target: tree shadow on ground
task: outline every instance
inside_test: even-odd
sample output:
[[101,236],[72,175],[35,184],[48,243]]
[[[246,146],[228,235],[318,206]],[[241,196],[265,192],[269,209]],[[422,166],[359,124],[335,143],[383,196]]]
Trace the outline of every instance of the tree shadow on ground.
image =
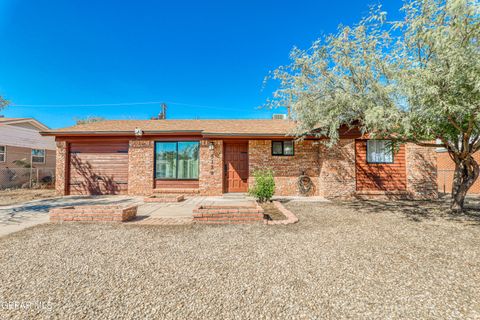
[[365,200],[338,202],[339,205],[345,206],[352,210],[363,213],[376,213],[391,212],[403,214],[407,218],[415,222],[421,222],[427,220],[434,220],[441,219],[473,224],[480,226],[480,196],[469,196],[466,201],[464,214],[452,214],[450,210],[450,196],[444,196],[438,199],[425,201],[403,200],[388,201],[372,200]]

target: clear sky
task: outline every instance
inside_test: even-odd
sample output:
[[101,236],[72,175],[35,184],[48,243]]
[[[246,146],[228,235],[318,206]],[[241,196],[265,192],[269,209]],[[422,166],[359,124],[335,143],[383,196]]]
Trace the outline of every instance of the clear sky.
[[[317,0],[266,1],[238,0],[171,1],[153,0],[0,0],[0,94],[14,104],[0,113],[8,117],[35,117],[54,129],[74,124],[74,118],[94,115],[114,119],[147,119],[159,112],[159,103],[119,106],[88,106],[94,104],[109,104],[165,101],[169,105],[168,118],[184,119],[199,118],[269,118],[273,111],[258,109],[274,91],[274,82],[263,89],[263,80],[270,70],[287,63],[290,50],[294,46],[306,48],[323,33],[334,32],[338,24],[353,24],[368,12],[368,6],[379,2],[368,0],[333,1]],[[397,16],[401,0],[384,0],[384,6],[391,16]]]

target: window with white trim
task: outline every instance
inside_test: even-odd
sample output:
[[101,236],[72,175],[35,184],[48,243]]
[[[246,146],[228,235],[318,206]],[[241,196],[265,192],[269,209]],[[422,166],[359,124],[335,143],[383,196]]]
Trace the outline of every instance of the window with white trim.
[[392,144],[390,140],[367,140],[367,163],[393,163],[393,151]]
[[32,149],[31,154],[32,159],[32,163],[41,164],[45,163],[45,150],[43,149]]
[[0,146],[0,162],[5,162],[6,160],[6,146]]

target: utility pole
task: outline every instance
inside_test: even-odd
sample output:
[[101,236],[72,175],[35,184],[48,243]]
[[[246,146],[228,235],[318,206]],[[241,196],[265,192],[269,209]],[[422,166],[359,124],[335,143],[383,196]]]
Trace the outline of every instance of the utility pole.
[[167,117],[167,113],[166,115],[167,110],[167,106],[166,103],[162,103],[161,106],[161,112],[158,117],[159,120],[165,120]]

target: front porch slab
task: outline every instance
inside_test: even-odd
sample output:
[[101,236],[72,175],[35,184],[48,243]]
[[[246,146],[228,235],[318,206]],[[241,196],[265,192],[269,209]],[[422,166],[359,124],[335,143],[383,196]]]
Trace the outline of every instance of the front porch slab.
[[185,198],[183,194],[157,194],[147,197],[145,197],[144,200],[145,203],[171,203],[180,202],[184,200]]

